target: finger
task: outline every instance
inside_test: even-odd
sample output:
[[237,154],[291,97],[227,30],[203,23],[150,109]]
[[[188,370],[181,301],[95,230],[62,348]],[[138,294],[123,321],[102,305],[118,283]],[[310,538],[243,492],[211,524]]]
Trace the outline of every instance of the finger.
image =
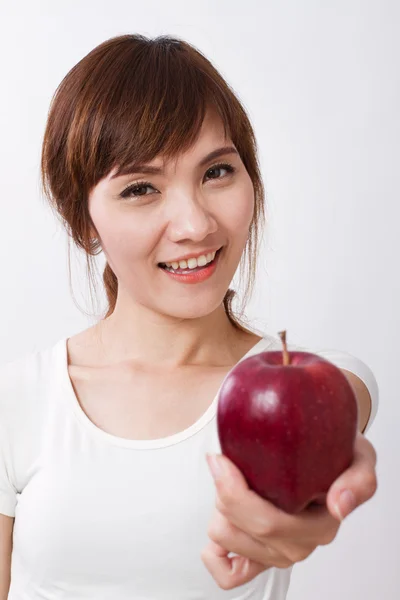
[[295,515],[289,514],[274,505],[251,490],[239,469],[225,455],[218,455],[220,466],[220,472],[216,480],[217,495],[216,500],[217,509],[233,524],[239,529],[260,540],[274,537],[287,540],[304,540],[310,545],[315,544],[320,545],[328,543],[334,539],[339,525],[337,518],[331,515],[325,505],[311,507]]
[[233,462],[223,455],[207,456],[207,460],[214,478],[217,492],[217,508],[225,515],[240,529],[247,532],[251,535],[261,535],[279,520],[279,514],[283,512],[268,501],[262,498],[250,489],[243,475]]
[[227,551],[238,554],[267,567],[275,566],[279,568],[286,568],[293,563],[286,554],[283,546],[283,551],[277,551],[274,547],[258,540],[236,527],[231,523],[217,510],[216,510],[208,528],[208,535],[211,540]]
[[[375,493],[377,489],[377,482],[376,469],[377,457],[375,449],[369,441],[360,432],[357,436],[354,449],[354,458],[352,464],[334,482],[328,492],[327,497],[327,506],[332,515],[341,520],[363,503],[369,500]],[[350,500],[347,504],[345,496],[341,496],[341,492],[350,492]]]
[[202,553],[201,557],[206,567],[220,587],[225,590],[234,588],[249,582],[266,569],[266,567],[241,556],[230,557],[228,551],[212,541],[211,540]]

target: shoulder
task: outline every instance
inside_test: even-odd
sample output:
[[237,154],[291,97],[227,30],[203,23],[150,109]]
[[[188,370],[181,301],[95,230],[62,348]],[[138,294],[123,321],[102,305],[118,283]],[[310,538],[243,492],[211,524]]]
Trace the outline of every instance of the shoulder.
[[60,341],[46,349],[25,353],[14,359],[0,364],[0,487],[4,493],[0,505],[0,510],[8,511],[4,514],[14,515],[16,501],[15,496],[16,491],[24,488],[32,472],[31,468],[38,454],[41,444],[44,420],[49,397],[49,383],[52,379]]
[[17,357],[9,361],[2,362],[0,365],[0,415],[3,421],[4,417],[10,414],[16,415],[22,411],[26,411],[34,402],[37,397],[37,393],[41,391],[47,382],[56,358],[56,352],[63,340],[59,340],[47,348],[24,353]]

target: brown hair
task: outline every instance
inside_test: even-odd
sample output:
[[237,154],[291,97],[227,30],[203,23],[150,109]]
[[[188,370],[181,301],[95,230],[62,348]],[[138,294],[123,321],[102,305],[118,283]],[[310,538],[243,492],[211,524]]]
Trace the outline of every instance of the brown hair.
[[[264,190],[258,163],[255,135],[245,110],[232,89],[206,57],[189,43],[171,36],[160,36],[154,39],[132,34],[115,37],[104,42],[95,48],[73,67],[58,86],[51,103],[42,148],[41,169],[43,192],[76,246],[86,252],[89,283],[94,281],[91,260],[102,251],[99,240],[91,237],[91,232],[96,231],[88,210],[88,197],[91,189],[115,167],[121,173],[128,170],[132,162],[149,162],[161,153],[168,159],[188,149],[195,140],[209,105],[216,110],[223,123],[225,135],[229,134],[253,183],[255,198],[254,214],[240,266],[240,277],[247,266],[246,281],[242,310],[253,289],[259,240],[264,217]],[[117,300],[118,279],[106,262],[103,278],[108,303],[103,319],[112,314]],[[227,315],[235,327],[242,329],[241,318],[231,309],[235,291],[229,288],[223,300]]]

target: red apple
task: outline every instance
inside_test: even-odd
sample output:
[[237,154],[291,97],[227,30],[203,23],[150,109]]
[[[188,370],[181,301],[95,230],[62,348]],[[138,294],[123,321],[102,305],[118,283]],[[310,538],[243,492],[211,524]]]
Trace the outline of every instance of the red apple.
[[283,351],[264,351],[241,361],[228,373],[220,389],[217,415],[218,431],[222,452],[238,467],[245,477],[250,488],[289,514],[298,513],[312,503],[324,503],[327,492],[334,481],[352,463],[358,422],[358,409],[356,397],[348,380],[338,367],[320,356],[307,352],[288,352],[286,344],[286,331],[279,333],[283,343]]

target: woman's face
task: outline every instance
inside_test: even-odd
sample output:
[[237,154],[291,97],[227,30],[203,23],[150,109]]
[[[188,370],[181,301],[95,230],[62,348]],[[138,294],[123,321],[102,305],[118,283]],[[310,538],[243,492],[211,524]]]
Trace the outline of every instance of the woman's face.
[[[254,191],[252,182],[231,140],[224,138],[222,122],[214,115],[208,112],[197,140],[188,152],[179,156],[177,161],[166,163],[159,156],[146,166],[160,170],[149,174],[142,164],[136,172],[114,178],[115,170],[100,181],[92,190],[89,197],[89,210],[107,260],[118,279],[118,301],[133,302],[153,311],[176,318],[192,318],[205,316],[220,306],[237,268],[247,239],[254,208]],[[231,147],[216,157],[206,158],[209,154],[224,147]],[[185,257],[200,257],[199,264],[194,260],[176,265]],[[213,262],[207,265],[202,264],[222,248]],[[167,270],[164,263],[175,263]]]

